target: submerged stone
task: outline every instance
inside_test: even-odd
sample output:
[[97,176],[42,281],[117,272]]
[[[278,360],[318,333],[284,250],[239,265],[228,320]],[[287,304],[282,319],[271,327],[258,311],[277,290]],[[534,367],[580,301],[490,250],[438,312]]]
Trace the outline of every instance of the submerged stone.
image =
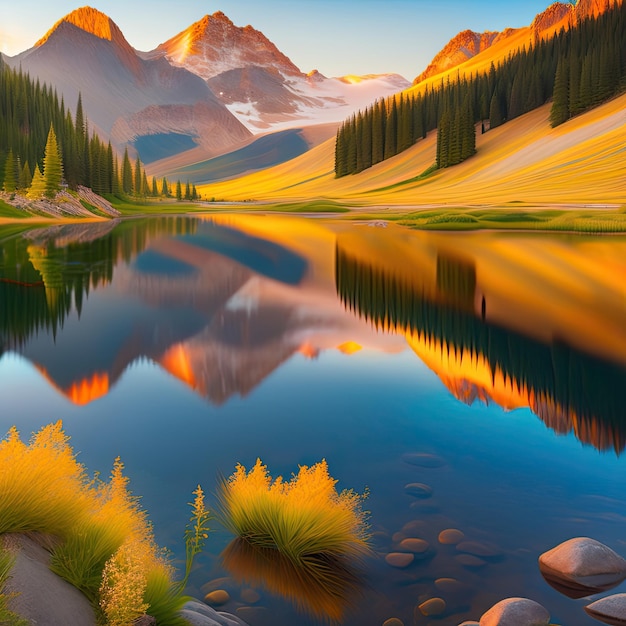
[[466,554],[460,554],[456,555],[455,559],[465,567],[477,568],[485,566],[487,562],[480,558],[474,555]]
[[217,606],[225,604],[230,601],[230,595],[227,591],[222,589],[218,589],[209,593],[205,595],[205,600],[209,605]]
[[435,580],[435,587],[441,592],[446,594],[459,595],[465,595],[471,593],[471,587],[465,583],[458,581],[456,578],[439,578]]
[[502,554],[500,550],[494,545],[475,541],[464,541],[457,544],[456,547],[459,552],[466,553],[481,557],[495,557]]
[[409,566],[413,562],[415,557],[412,553],[393,552],[386,555],[385,560],[387,564],[393,567],[400,568],[404,568]]
[[404,626],[404,622],[398,618],[393,617],[393,618],[386,619],[382,626]]
[[431,598],[420,604],[418,607],[421,613],[426,616],[436,616],[441,615],[445,612],[446,608],[446,602],[441,598]]
[[413,553],[420,554],[424,553],[429,549],[430,545],[426,540],[415,538],[406,538],[400,542],[399,547],[401,550]]
[[419,467],[428,468],[439,468],[446,465],[446,461],[442,458],[436,455],[428,453],[405,453],[402,458],[406,463]]
[[461,531],[457,529],[445,529],[439,533],[438,539],[441,544],[448,545],[455,545],[463,541],[466,535]]
[[245,588],[241,590],[240,597],[242,601],[248,604],[254,604],[261,600],[261,595],[254,589],[250,588]]
[[503,600],[499,602],[488,610],[481,618],[479,622],[479,626],[548,626],[550,621],[550,616],[547,610],[540,604],[530,599],[514,597]]
[[433,493],[433,489],[429,486],[423,483],[418,483],[409,483],[405,485],[404,489],[406,493],[417,498],[424,499],[430,498]]

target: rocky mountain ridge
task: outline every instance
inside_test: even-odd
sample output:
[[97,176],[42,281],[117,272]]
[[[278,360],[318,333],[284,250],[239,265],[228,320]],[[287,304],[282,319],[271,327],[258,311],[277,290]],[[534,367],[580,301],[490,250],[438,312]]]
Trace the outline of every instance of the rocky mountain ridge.
[[521,42],[525,45],[533,45],[538,41],[554,35],[562,28],[568,29],[586,19],[599,16],[614,4],[621,4],[622,0],[579,0],[574,4],[563,2],[555,2],[537,15],[529,26],[520,28],[507,28],[501,32],[487,31],[480,33],[469,30],[462,31],[452,38],[433,59],[426,69],[413,80],[414,85],[455,67],[499,44],[503,48],[508,40]]

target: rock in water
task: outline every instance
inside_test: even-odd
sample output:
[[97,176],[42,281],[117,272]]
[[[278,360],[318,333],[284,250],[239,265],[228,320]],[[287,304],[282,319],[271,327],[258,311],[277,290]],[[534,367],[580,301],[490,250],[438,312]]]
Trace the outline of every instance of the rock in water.
[[462,541],[457,544],[456,547],[458,551],[480,557],[496,557],[502,554],[500,550],[494,545],[482,542],[470,541]]
[[441,598],[430,598],[418,606],[421,613],[425,616],[437,616],[441,615],[445,612],[446,608],[446,602]]
[[205,595],[205,602],[210,605],[217,606],[225,604],[230,601],[230,596],[228,592],[222,589],[218,589],[209,593]]
[[179,613],[191,626],[247,626],[247,623],[238,617],[229,613],[223,612],[219,612],[199,600],[193,599],[185,603]]
[[548,612],[543,606],[532,600],[524,598],[509,598],[499,602],[486,612],[481,618],[479,622],[479,626],[549,626],[550,616]]
[[455,545],[463,541],[466,535],[460,530],[451,528],[452,529],[446,529],[440,532],[438,538],[439,542],[444,545]]
[[578,598],[609,589],[623,581],[626,577],[626,561],[609,547],[593,539],[583,537],[570,539],[539,556],[539,564],[540,570],[546,581],[552,586],[569,597]]
[[419,554],[423,554],[429,549],[430,545],[427,541],[422,539],[416,538],[407,538],[402,540],[399,544],[399,548],[403,551]]
[[626,626],[626,593],[621,593],[602,598],[585,607],[586,612],[595,619],[614,626]]
[[413,496],[417,498],[425,499],[431,497],[433,493],[433,489],[429,486],[423,483],[408,483],[404,488],[406,493]]
[[424,468],[438,468],[446,465],[446,461],[442,458],[436,455],[428,453],[405,453],[402,458],[405,462],[411,465]]
[[386,555],[385,560],[390,566],[398,568],[404,568],[409,566],[414,560],[414,554],[408,553],[393,552]]

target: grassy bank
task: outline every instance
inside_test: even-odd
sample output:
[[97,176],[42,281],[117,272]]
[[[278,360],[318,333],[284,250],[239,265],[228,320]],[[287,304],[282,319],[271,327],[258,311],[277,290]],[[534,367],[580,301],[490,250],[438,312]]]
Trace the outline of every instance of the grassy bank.
[[[130,623],[147,610],[163,625],[183,626],[187,623],[178,614],[187,598],[182,593],[182,584],[174,581],[174,569],[154,541],[151,526],[136,497],[131,495],[121,462],[116,459],[109,481],[88,477],[85,468],[77,462],[60,422],[45,427],[33,436],[28,444],[22,442],[15,427],[0,444],[0,533],[41,533],[53,537],[55,546],[52,552],[51,570],[78,589],[90,600],[99,618],[99,623],[117,625]],[[10,563],[0,553],[0,587],[10,568]],[[0,622],[5,607],[0,594]]]

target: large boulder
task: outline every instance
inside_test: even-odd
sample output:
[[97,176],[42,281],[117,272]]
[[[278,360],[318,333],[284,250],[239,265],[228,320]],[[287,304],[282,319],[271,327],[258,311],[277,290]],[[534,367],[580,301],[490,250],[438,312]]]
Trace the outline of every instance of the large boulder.
[[224,612],[219,612],[206,604],[196,599],[192,599],[183,605],[180,615],[185,619],[193,626],[247,626],[246,622],[234,615]]
[[499,602],[486,612],[481,618],[479,622],[479,626],[548,626],[550,621],[550,616],[547,610],[543,606],[532,600],[525,598],[519,598],[516,597],[503,600]]
[[10,596],[8,604],[9,609],[26,619],[31,623],[49,626],[96,626],[96,619],[93,608],[87,598],[75,587],[49,570],[51,554],[43,545],[46,538],[35,535],[7,534],[0,538],[4,548],[15,556],[15,561],[3,591]]
[[595,619],[614,626],[626,626],[626,593],[621,593],[602,598],[585,607],[586,612]]
[[593,539],[585,537],[569,539],[541,555],[539,559],[540,570],[546,581],[557,590],[569,597],[579,598],[612,588],[622,582],[626,577],[626,561],[609,547]]

